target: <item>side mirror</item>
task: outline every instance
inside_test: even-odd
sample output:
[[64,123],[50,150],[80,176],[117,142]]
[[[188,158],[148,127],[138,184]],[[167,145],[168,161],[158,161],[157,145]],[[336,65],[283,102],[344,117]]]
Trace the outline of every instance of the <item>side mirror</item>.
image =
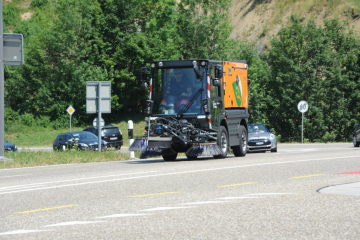
[[147,74],[148,68],[146,67],[141,67],[141,81],[146,81],[147,79]]
[[153,106],[154,102],[152,100],[148,100],[146,101],[147,107],[147,114],[150,115],[152,114]]
[[213,86],[220,86],[221,84],[220,85],[220,80],[218,79],[213,79],[212,84],[213,82]]
[[216,65],[215,68],[215,78],[219,79],[223,77],[223,71],[224,73],[223,69],[223,66],[221,65]]
[[201,80],[203,76],[203,72],[200,71],[198,65],[197,67],[197,62],[195,61],[193,61],[193,68],[196,74],[197,79],[200,79]]
[[147,82],[143,81],[141,83],[141,87],[143,88],[147,88],[148,86]]
[[248,79],[248,85],[252,84],[251,83],[251,79]]
[[269,129],[269,132],[272,133],[274,132],[273,129]]

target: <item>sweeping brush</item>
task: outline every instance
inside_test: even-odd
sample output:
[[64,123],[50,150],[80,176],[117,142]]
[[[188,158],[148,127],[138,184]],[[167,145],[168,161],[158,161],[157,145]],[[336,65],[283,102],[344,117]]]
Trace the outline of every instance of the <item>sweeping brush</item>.
[[140,137],[142,138],[136,138],[129,148],[129,151],[141,151],[145,148],[147,147],[147,139],[144,137]]
[[187,156],[211,156],[223,154],[219,146],[214,142],[215,143],[195,143],[187,150],[186,155]]
[[151,157],[162,155],[163,150],[159,148],[145,148],[140,152],[139,157],[141,159],[145,159]]

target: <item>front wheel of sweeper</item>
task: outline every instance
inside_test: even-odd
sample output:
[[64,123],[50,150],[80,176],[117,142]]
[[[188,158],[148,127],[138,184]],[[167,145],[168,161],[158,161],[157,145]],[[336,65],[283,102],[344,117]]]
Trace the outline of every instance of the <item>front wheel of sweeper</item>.
[[225,127],[224,126],[220,126],[220,127],[217,138],[217,144],[220,148],[222,153],[219,155],[214,155],[214,158],[226,158],[228,150],[228,133]]
[[165,162],[166,161],[175,161],[177,157],[177,154],[179,153],[173,153],[175,154],[162,155],[162,156]]

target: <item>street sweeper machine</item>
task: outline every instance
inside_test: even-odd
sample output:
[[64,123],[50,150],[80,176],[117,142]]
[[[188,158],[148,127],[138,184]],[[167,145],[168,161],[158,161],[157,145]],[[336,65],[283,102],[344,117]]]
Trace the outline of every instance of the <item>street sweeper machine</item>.
[[130,151],[140,151],[139,158],[146,158],[154,156],[162,156],[165,161],[174,161],[179,153],[183,152],[188,159],[195,159],[199,156],[212,156],[216,158],[225,158],[231,148],[235,156],[245,156],[247,151],[247,141],[248,137],[247,128],[249,114],[248,109],[248,85],[250,81],[247,76],[248,67],[245,61],[232,61],[196,60],[157,61],[151,62],[150,68],[146,67],[141,68],[141,85],[149,88],[149,100],[147,100],[147,115],[144,136],[136,138],[129,148]]

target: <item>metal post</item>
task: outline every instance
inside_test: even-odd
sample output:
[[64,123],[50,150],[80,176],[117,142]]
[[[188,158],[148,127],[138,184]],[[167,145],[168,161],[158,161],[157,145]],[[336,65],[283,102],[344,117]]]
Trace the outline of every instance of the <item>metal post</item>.
[[302,136],[301,134],[302,144],[303,142],[303,126],[304,118],[304,114],[302,111]]
[[8,160],[4,155],[4,65],[3,46],[3,22],[2,5],[2,1],[0,1],[0,52],[0,160]]
[[70,113],[70,133],[71,131],[71,119],[72,115]]
[[98,151],[101,152],[101,82],[98,82]]
[[[133,136],[133,122],[134,121],[130,120],[128,122],[128,132],[129,146],[129,148],[134,141]],[[129,158],[131,159],[135,158],[134,153],[134,151],[129,151]]]

